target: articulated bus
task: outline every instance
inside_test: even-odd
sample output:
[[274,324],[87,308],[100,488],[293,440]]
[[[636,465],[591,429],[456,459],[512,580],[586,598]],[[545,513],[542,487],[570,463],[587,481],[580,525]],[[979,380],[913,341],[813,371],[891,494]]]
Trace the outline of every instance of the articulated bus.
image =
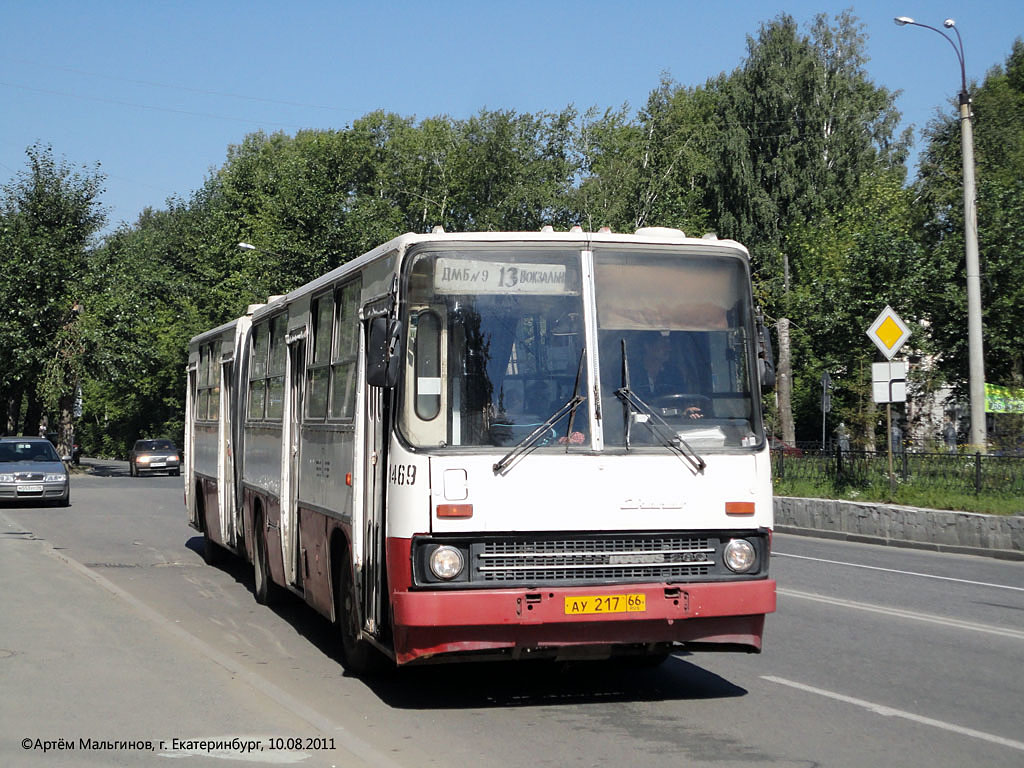
[[190,341],[187,374],[185,500],[190,524],[202,534],[209,563],[228,551],[253,564],[255,598],[262,604],[291,591],[337,625],[342,664],[359,674],[381,665],[496,657],[569,659],[635,656],[657,660],[683,648],[760,652],[765,618],[777,605],[769,561],[773,517],[769,454],[761,415],[761,391],[775,382],[770,341],[753,303],[748,253],[742,245],[710,235],[694,239],[675,229],[646,228],[631,234],[545,230],[529,233],[430,233],[402,235],[308,283]]

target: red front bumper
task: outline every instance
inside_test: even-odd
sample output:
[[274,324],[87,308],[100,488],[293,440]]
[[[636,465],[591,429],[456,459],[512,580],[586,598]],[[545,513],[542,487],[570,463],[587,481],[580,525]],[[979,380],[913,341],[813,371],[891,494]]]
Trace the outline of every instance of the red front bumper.
[[[715,583],[677,584],[635,584],[606,587],[432,591],[391,590],[396,661],[401,665],[441,654],[470,652],[547,650],[585,646],[611,646],[671,642],[720,644],[740,647],[750,651],[760,651],[765,615],[776,608],[776,582],[772,580]],[[577,615],[566,615],[565,597],[644,594],[647,609],[643,612]]]

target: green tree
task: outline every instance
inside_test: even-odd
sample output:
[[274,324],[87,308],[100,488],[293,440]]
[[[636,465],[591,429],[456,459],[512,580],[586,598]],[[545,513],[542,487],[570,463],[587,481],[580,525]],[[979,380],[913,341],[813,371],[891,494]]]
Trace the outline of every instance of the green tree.
[[592,229],[605,225],[616,231],[631,231],[647,225],[673,226],[691,232],[705,232],[709,219],[704,203],[712,161],[712,149],[718,135],[715,92],[706,88],[684,88],[663,76],[660,86],[650,94],[646,105],[632,122],[627,117],[625,107],[600,114],[594,108],[584,115],[578,130],[578,149],[581,179],[574,203],[578,219]]
[[749,38],[747,60],[730,77],[719,79],[722,135],[707,205],[722,232],[748,244],[761,283],[760,291],[775,319],[779,345],[778,374],[778,413],[783,440],[795,441],[793,410],[793,367],[790,325],[794,311],[792,293],[796,281],[814,279],[814,270],[802,276],[794,273],[785,236],[829,212],[836,212],[858,187],[864,175],[881,169],[900,168],[906,155],[907,135],[895,141],[892,134],[898,120],[893,93],[872,83],[865,72],[865,41],[860,25],[850,11],[841,13],[833,25],[823,13],[815,18],[809,35],[801,34],[795,21],[788,14],[762,26],[757,38]]
[[5,267],[0,274],[0,396],[7,409],[6,430],[35,433],[44,412],[60,420],[60,450],[70,453],[71,411],[75,388],[81,373],[82,350],[75,309],[83,299],[82,281],[86,273],[87,255],[106,219],[98,199],[104,179],[97,166],[77,170],[54,155],[52,147],[37,143],[26,150],[27,166],[0,192],[0,249],[4,254]]
[[88,294],[80,325],[87,352],[82,384],[84,405],[81,426],[83,445],[95,455],[122,456],[138,437],[180,437],[183,427],[183,386],[180,379],[186,363],[185,345],[191,336],[227,318],[205,314],[200,306],[222,278],[218,263],[201,244],[204,219],[192,208],[172,199],[168,211],[145,211],[133,227],[122,226],[90,255],[90,268],[84,286]]
[[[874,450],[878,420],[871,389],[871,365],[877,354],[864,332],[885,305],[891,304],[914,331],[910,345],[918,355],[931,358],[935,349],[925,330],[932,321],[927,302],[941,280],[925,250],[919,244],[912,226],[913,192],[903,186],[903,173],[899,168],[864,175],[848,201],[837,210],[826,212],[815,221],[794,227],[784,241],[795,275],[789,299],[794,319],[792,327],[795,419],[802,434],[818,434],[821,428],[820,381],[822,373],[829,372],[834,384],[832,427],[842,420],[858,443]],[[928,368],[917,367],[914,372],[919,390],[930,391],[940,386]]]
[[451,212],[445,228],[468,231],[509,230],[535,230],[546,224],[565,226],[571,219],[566,203],[576,172],[573,150],[573,124],[577,113],[568,108],[560,113],[532,115],[503,111],[484,111],[457,126],[458,139]]
[[[1017,39],[1004,65],[991,69],[980,86],[972,85],[979,254],[980,258],[986,381],[1018,387],[1024,384],[1024,244],[1024,68],[1024,43]],[[918,212],[923,244],[933,256],[935,269],[943,276],[942,289],[933,295],[929,313],[933,320],[932,333],[941,352],[938,365],[961,399],[966,399],[968,367],[961,148],[959,119],[954,105],[948,114],[937,118],[926,128],[926,143],[914,189],[921,204]]]

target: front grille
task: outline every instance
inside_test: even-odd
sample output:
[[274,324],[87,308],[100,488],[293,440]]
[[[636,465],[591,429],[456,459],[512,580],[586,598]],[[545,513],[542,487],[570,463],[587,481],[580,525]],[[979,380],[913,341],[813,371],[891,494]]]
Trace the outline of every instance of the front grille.
[[498,541],[483,543],[473,557],[474,580],[490,582],[555,581],[594,581],[651,579],[660,580],[682,578],[708,574],[714,564],[715,549],[709,539],[701,537],[659,538],[628,537],[609,539],[562,539],[538,541]]
[[[762,578],[767,574],[767,534],[764,530],[737,531],[580,533],[460,535],[424,536],[414,538],[412,558],[415,586],[434,588],[580,586],[599,584],[658,582],[684,583]],[[758,561],[754,571],[744,574],[733,573],[722,563],[722,550],[730,538],[742,536],[755,545]],[[429,567],[430,554],[440,546],[451,546],[463,553],[466,568],[452,581],[443,581],[434,576]]]

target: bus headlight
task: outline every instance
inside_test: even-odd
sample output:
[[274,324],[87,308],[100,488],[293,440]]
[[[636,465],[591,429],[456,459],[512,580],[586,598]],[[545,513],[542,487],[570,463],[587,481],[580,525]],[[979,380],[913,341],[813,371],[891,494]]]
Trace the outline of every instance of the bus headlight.
[[437,578],[447,581],[456,578],[461,572],[464,565],[463,555],[459,549],[445,544],[436,548],[431,554],[429,560],[430,569]]
[[732,539],[726,545],[724,551],[724,561],[728,568],[737,573],[745,573],[751,570],[756,562],[756,551],[753,545],[746,539]]

